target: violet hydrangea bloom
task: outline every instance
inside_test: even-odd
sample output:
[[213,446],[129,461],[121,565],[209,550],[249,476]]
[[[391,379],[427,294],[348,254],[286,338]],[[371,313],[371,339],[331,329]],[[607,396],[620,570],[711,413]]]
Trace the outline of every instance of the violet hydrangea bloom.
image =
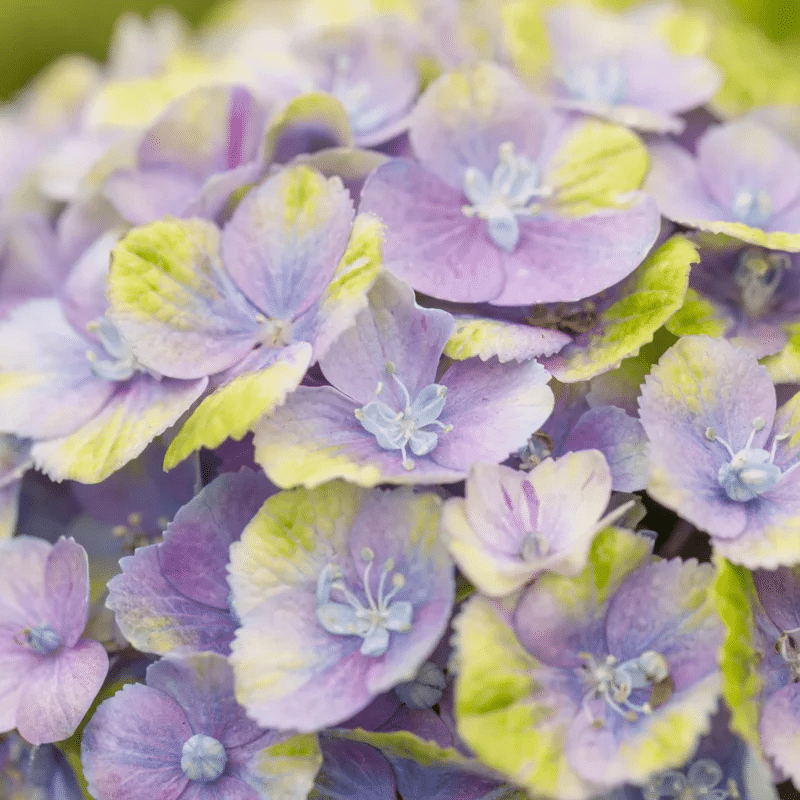
[[677,145],[665,141],[649,146],[651,165],[644,188],[655,197],[663,215],[674,222],[714,233],[722,233],[756,245],[795,252],[800,250],[800,197],[796,191],[800,176],[800,153],[777,134],[751,120],[739,120],[709,128],[697,141],[695,157]]
[[244,469],[238,472],[220,475],[180,509],[166,530],[162,542],[137,549],[134,555],[120,559],[121,574],[109,581],[107,607],[114,611],[117,623],[127,639],[138,649],[163,655],[211,651],[227,656],[238,623],[231,611],[226,571],[229,547],[240,535],[265,500],[274,489],[262,474]]
[[646,158],[638,139],[626,130],[599,123],[567,124],[567,120],[542,106],[513,76],[496,65],[485,64],[442,76],[428,87],[412,113],[410,140],[419,162],[396,158],[378,168],[364,186],[360,210],[374,214],[386,224],[384,259],[387,268],[425,294],[451,301],[490,302],[499,305],[579,300],[613,284],[629,274],[643,259],[658,235],[659,215],[653,199],[636,191],[646,171]]
[[233,607],[241,622],[231,647],[230,661],[235,672],[237,697],[252,718],[269,727],[313,731],[342,722],[368,705],[373,698],[402,682],[409,681],[436,646],[446,628],[454,598],[453,566],[439,532],[440,499],[431,493],[414,493],[410,489],[366,490],[337,480],[313,490],[294,489],[270,497],[231,549],[230,577]]
[[585,450],[543,461],[527,473],[499,465],[473,465],[467,480],[465,499],[453,498],[446,502],[443,517],[443,527],[449,539],[450,551],[462,571],[482,593],[495,597],[510,594],[546,570],[573,576],[584,567],[594,535],[603,525],[600,518],[608,505],[611,494],[611,478],[606,461],[598,450]]
[[108,658],[102,644],[82,637],[89,613],[89,571],[86,551],[73,540],[61,538],[54,546],[41,539],[24,536],[0,542],[0,650],[0,692],[4,701],[0,705],[0,731],[18,730],[22,737],[34,745],[68,738],[75,730],[103,684],[108,668]]
[[234,700],[233,675],[225,659],[214,652],[178,658],[166,657],[147,668],[146,684],[129,684],[100,705],[84,730],[81,747],[81,762],[90,793],[97,800],[218,800],[265,800],[277,796],[298,800],[306,797],[319,764],[318,747],[312,737],[302,737],[285,750],[280,748],[287,735],[261,729]]
[[419,308],[410,289],[398,279],[382,273],[369,293],[369,307],[357,315],[355,325],[343,333],[319,362],[330,387],[300,387],[274,415],[262,419],[255,428],[256,458],[277,486],[316,485],[339,476],[365,486],[390,481],[396,483],[450,483],[464,478],[472,462],[500,463],[524,443],[528,435],[540,426],[552,409],[552,394],[546,383],[550,376],[536,361],[500,363],[495,360],[483,362],[475,358],[453,364],[440,374],[439,361],[454,324],[451,316],[442,310]]
[[627,15],[617,15],[570,2],[548,11],[544,15],[552,56],[553,86],[556,106],[600,116],[644,131],[661,132],[681,132],[684,122],[676,115],[702,105],[715,94],[721,83],[720,73],[712,63],[701,56],[677,54],[657,31],[654,22],[635,10]]
[[679,766],[690,757],[718,702],[720,679],[716,664],[724,633],[709,594],[715,568],[692,560],[656,561],[650,554],[650,544],[644,537],[611,527],[596,536],[586,569],[573,579],[546,573],[523,592],[516,607],[477,596],[469,600],[454,624],[457,634],[456,714],[461,735],[484,763],[502,771],[535,795],[584,800],[625,782],[642,784],[654,772]]
[[222,231],[204,219],[166,220],[133,230],[115,250],[109,283],[110,315],[142,364],[169,377],[195,380],[214,375],[215,392],[203,401],[172,444],[166,462],[172,466],[201,445],[214,447],[230,436],[241,439],[260,415],[273,411],[300,382],[309,364],[318,359],[366,302],[365,293],[379,267],[379,224],[367,215],[354,219],[353,204],[339,179],[327,180],[309,167],[297,166],[283,169],[246,195]]
[[800,559],[800,472],[794,468],[799,461],[800,393],[776,410],[776,392],[765,368],[759,365],[752,354],[725,341],[704,336],[685,336],[665,353],[646,379],[640,399],[640,417],[650,441],[651,475],[648,490],[652,497],[711,535],[715,551],[738,564],[771,568]]

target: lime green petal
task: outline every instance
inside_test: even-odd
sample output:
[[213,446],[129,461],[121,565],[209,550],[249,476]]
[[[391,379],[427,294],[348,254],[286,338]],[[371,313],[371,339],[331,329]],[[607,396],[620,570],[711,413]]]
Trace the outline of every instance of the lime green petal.
[[490,319],[462,319],[456,318],[454,331],[443,350],[445,355],[455,360],[462,360],[477,356],[483,361],[496,357],[502,363],[512,360],[524,361],[535,357],[553,355],[571,340],[570,336],[559,331],[546,331],[529,326]]
[[346,111],[340,102],[331,95],[321,92],[314,92],[302,95],[289,102],[283,110],[273,118],[266,135],[266,158],[271,161],[282,143],[287,142],[295,132],[301,132],[310,126],[317,130],[321,127],[331,133],[331,140],[328,146],[348,146],[352,144],[352,133]]
[[140,454],[149,442],[176,422],[203,392],[208,380],[184,381],[165,379],[159,382],[149,376],[139,373],[127,382],[92,420],[68,436],[37,442],[32,449],[34,465],[55,480],[71,479],[85,483],[99,483]]
[[714,234],[720,234],[769,249],[791,252],[800,252],[800,233],[770,232],[748,226],[740,222],[714,221],[707,221],[692,219],[681,219],[673,218],[674,222]]
[[204,399],[183,426],[172,441],[165,455],[164,470],[170,470],[200,447],[215,448],[228,438],[241,440],[261,416],[272,413],[285,402],[286,398],[300,383],[311,361],[311,346],[306,343],[300,343],[267,368],[239,376]]
[[743,567],[735,566],[724,559],[717,559],[718,573],[712,588],[712,595],[726,630],[726,635],[720,658],[720,666],[723,677],[723,696],[731,713],[730,729],[760,751],[758,728],[760,705],[758,700],[762,687],[762,680],[756,668],[761,658],[754,646],[754,625],[753,604],[758,602],[751,572]]
[[789,337],[788,341],[781,351],[760,361],[767,369],[771,378],[774,383],[800,383],[800,325],[795,324],[786,328]]
[[247,782],[256,787],[259,792],[273,800],[306,800],[313,786],[316,775],[322,763],[322,756],[316,734],[305,734],[296,736],[266,748],[258,753],[247,763],[246,774]]
[[586,120],[571,131],[552,157],[542,182],[555,191],[555,208],[560,216],[581,217],[604,209],[617,207],[621,204],[620,196],[641,186],[647,171],[649,162],[646,149],[641,139],[627,128],[597,120]]
[[599,793],[599,788],[582,780],[567,764],[564,752],[568,727],[573,718],[573,709],[561,710],[557,700],[548,705],[548,691],[544,684],[539,683],[537,672],[543,668],[521,645],[509,624],[489,599],[477,596],[469,600],[454,621],[456,654],[459,667],[455,687],[455,704],[458,732],[482,762],[535,794],[572,800],[584,800]]
[[720,309],[693,289],[689,287],[683,304],[664,325],[669,332],[677,336],[697,334],[706,334],[714,337],[723,336],[731,326],[734,321]]
[[549,66],[551,55],[548,37],[543,12],[548,7],[554,5],[553,0],[513,0],[502,5],[500,13],[504,28],[505,42],[511,61],[520,77],[529,81],[541,80]]
[[697,249],[683,236],[674,236],[660,247],[626,279],[621,288],[614,293],[622,298],[600,315],[601,333],[588,335],[588,343],[584,345],[571,344],[546,362],[547,369],[560,381],[570,383],[589,379],[615,367],[624,359],[636,355],[643,346],[652,340],[656,331],[681,307],[687,291],[690,267],[699,260]]
[[330,345],[344,330],[352,325],[357,313],[367,307],[367,293],[381,269],[382,263],[383,224],[374,216],[360,213],[355,219],[346,249],[322,297],[319,309],[320,323],[314,338],[314,361],[318,360],[327,350]]

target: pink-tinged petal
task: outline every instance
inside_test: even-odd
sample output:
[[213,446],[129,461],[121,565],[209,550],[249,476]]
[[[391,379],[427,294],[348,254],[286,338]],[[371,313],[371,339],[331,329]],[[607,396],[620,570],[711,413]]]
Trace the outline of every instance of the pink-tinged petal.
[[87,483],[98,483],[140,454],[150,442],[178,420],[181,416],[203,392],[207,383],[207,378],[193,381],[166,379],[158,381],[147,375],[138,372],[127,382],[112,385],[116,391],[104,408],[89,421],[68,436],[37,442],[32,449],[32,456],[37,467],[56,480],[68,478]]
[[363,189],[359,211],[374,214],[385,224],[383,255],[386,268],[421,292],[448,300],[470,302],[491,301],[502,292],[505,281],[502,252],[490,238],[486,224],[481,218],[465,216],[462,210],[466,200],[461,189],[453,189],[434,174],[414,162],[402,159],[394,159],[378,168],[368,179]]
[[169,105],[148,131],[139,147],[140,164],[144,169],[176,164],[199,179],[237,167],[254,159],[263,137],[266,121],[266,112],[248,89],[242,86],[207,86],[190,91]]
[[66,321],[56,300],[33,300],[19,307],[0,326],[0,335],[4,344],[0,354],[0,430],[24,437],[39,439],[68,434],[90,421],[105,405],[116,389],[114,383],[95,376],[86,355],[89,345]]
[[89,570],[88,559],[85,549],[72,539],[61,537],[51,549],[45,566],[44,585],[49,608],[47,621],[60,635],[66,648],[70,648],[74,646],[82,634],[88,620],[89,606]]
[[672,143],[662,142],[648,146],[650,167],[643,189],[655,197],[662,214],[672,220],[684,222],[701,221],[733,220],[730,209],[723,208],[718,202],[711,198],[699,172],[697,164],[689,152]]
[[585,412],[566,437],[563,450],[576,451],[595,449],[602,452],[609,466],[615,491],[630,492],[643,490],[647,484],[649,465],[649,444],[641,422],[616,406],[599,406]]
[[514,252],[503,255],[506,280],[503,290],[492,302],[497,305],[512,305],[579,300],[609,287],[626,277],[645,259],[660,231],[660,215],[654,199],[643,193],[635,191],[621,208],[603,211],[575,219],[543,218],[519,219],[520,239]]
[[183,710],[166,694],[141,684],[129,684],[99,706],[83,731],[81,747],[81,762],[90,793],[98,800],[154,800],[178,800],[189,781],[180,766],[183,745],[193,734]]
[[222,254],[227,270],[248,298],[268,317],[281,320],[293,319],[317,302],[333,275],[349,239],[354,210],[348,193],[338,178],[327,180],[320,174],[305,166],[295,166],[284,169],[247,194],[224,229],[222,236]]
[[185,220],[167,219],[131,230],[115,248],[108,283],[108,293],[111,310],[109,316],[129,343],[140,362],[163,375],[187,379],[199,378],[224,370],[241,360],[259,341],[257,311],[238,290],[219,259],[220,233],[216,225],[199,219]]
[[205,783],[190,781],[186,788],[180,796],[180,800],[262,800],[264,795],[258,792],[238,778],[223,774],[220,778],[210,783]]
[[706,438],[710,427],[716,436],[725,439],[735,452],[744,447],[755,418],[762,417],[766,426],[755,433],[751,447],[761,448],[765,445],[775,414],[775,391],[767,372],[750,353],[735,348],[726,341],[704,336],[685,336],[667,351],[645,380],[640,399],[640,419],[650,440],[651,472],[648,490],[656,500],[675,510],[698,527],[721,539],[733,539],[744,531],[748,514],[746,505],[730,499],[718,481],[719,467],[731,459],[722,443]]
[[334,478],[341,477],[362,486],[374,486],[382,482],[410,484],[417,483],[449,483],[465,478],[467,466],[457,469],[441,466],[429,456],[415,458],[413,470],[403,469],[400,450],[386,450],[379,447],[373,434],[367,432],[355,417],[356,403],[330,387],[314,388],[300,386],[291,396],[290,401],[271,416],[263,419],[256,425],[254,440],[257,461],[264,469],[272,482],[283,488],[299,485],[316,486]]
[[33,744],[60,741],[72,735],[86,713],[103,684],[108,668],[108,655],[100,643],[83,638],[72,648],[64,648],[49,656],[41,657],[35,669],[24,677],[19,699],[17,726],[21,736]]
[[800,724],[800,685],[796,683],[789,683],[766,699],[759,723],[759,732],[762,745],[767,756],[772,759],[784,775],[796,782],[800,780]]
[[19,633],[5,625],[0,625],[0,695],[4,700],[0,705],[0,733],[4,733],[12,730],[17,727],[17,716],[26,676],[30,675],[37,667],[39,659],[38,655],[16,644],[13,637]]
[[163,542],[158,546],[158,558],[162,573],[177,591],[185,597],[206,605],[227,611],[229,591],[226,568],[230,544],[239,539],[241,533],[268,496],[275,491],[263,473],[241,470],[240,472],[221,475],[178,511],[174,519],[166,529]]
[[440,421],[453,426],[451,431],[440,434],[437,446],[429,456],[436,464],[452,469],[466,471],[474,462],[497,463],[505,460],[510,453],[524,446],[531,433],[539,429],[553,409],[554,401],[552,390],[547,385],[550,376],[542,366],[534,361],[519,364],[515,362],[501,363],[494,360],[486,362],[472,359],[454,363],[440,379],[440,383],[447,387],[448,391]]
[[451,187],[461,191],[464,171],[471,167],[490,177],[497,165],[499,145],[509,142],[513,144],[517,153],[535,161],[539,158],[548,130],[549,113],[511,73],[495,64],[483,63],[477,67],[446,73],[430,84],[418,102],[411,116],[410,139],[415,153],[424,166]]
[[423,309],[415,302],[414,294],[407,285],[389,275],[383,274],[368,293],[369,306],[358,314],[354,324],[338,338],[319,362],[324,375],[332,385],[361,405],[375,400],[378,383],[385,384],[380,397],[391,397],[401,408],[405,403],[403,394],[386,370],[387,362],[395,365],[397,378],[404,384],[413,400],[423,388],[435,382],[440,357],[453,328],[453,319],[449,313],[435,309]]
[[140,650],[161,655],[210,651],[228,655],[236,626],[235,620],[227,609],[222,610],[188,599],[174,589],[161,573],[157,544],[137,549],[135,555],[120,559],[122,574],[115,576],[108,584],[109,595],[105,605],[115,613],[116,622],[123,634],[133,646]]
[[697,169],[711,197],[724,209],[733,210],[738,192],[743,190],[754,193],[765,191],[770,197],[770,217],[782,211],[800,195],[800,155],[778,135],[756,123],[749,121],[736,121],[727,124],[713,127],[702,136],[697,145]]
[[198,178],[174,166],[165,166],[143,170],[120,170],[109,177],[103,187],[103,193],[123,218],[132,225],[144,225],[158,220],[169,215],[181,215],[198,192],[200,185]]
[[47,561],[52,545],[42,539],[25,536],[22,536],[0,542],[0,563],[3,579],[0,583],[0,610],[4,623],[8,622],[13,626],[18,625],[20,630],[25,627],[32,627],[46,622],[49,609],[44,588],[44,578]]
[[147,685],[168,695],[182,708],[193,732],[207,735],[216,739],[227,748],[251,744],[263,734],[263,730],[251,719],[246,716],[244,710],[235,700],[233,672],[225,657],[216,653],[202,653],[179,658],[164,657],[147,668]]

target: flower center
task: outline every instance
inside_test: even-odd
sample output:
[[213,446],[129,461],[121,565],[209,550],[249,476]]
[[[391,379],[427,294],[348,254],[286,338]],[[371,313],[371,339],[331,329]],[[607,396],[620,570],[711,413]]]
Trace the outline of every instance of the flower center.
[[181,760],[181,767],[185,775],[191,780],[203,783],[209,783],[218,779],[224,771],[227,761],[227,756],[224,746],[215,738],[202,734],[195,734],[187,740],[183,746]]
[[607,655],[603,661],[598,662],[593,655],[586,653],[579,654],[586,662],[579,669],[589,689],[583,700],[583,708],[592,723],[602,725],[602,721],[596,720],[589,706],[591,699],[603,699],[608,708],[628,721],[635,722],[639,714],[650,714],[653,708],[649,700],[643,703],[636,703],[630,698],[635,691],[649,688],[668,679],[668,666],[663,656],[655,651],[647,651],[637,658],[621,663],[612,655]]
[[516,502],[512,500],[505,486],[500,486],[507,510],[511,518],[511,524],[519,531],[524,533],[520,546],[519,554],[523,560],[528,561],[544,557],[550,552],[551,543],[547,536],[538,530],[538,523],[539,501],[532,483],[526,479],[521,482],[518,496]]
[[539,167],[525,157],[516,155],[513,143],[505,142],[499,146],[499,161],[490,179],[477,169],[468,167],[463,176],[463,192],[471,204],[463,206],[462,211],[468,217],[476,216],[486,221],[490,237],[497,246],[508,252],[513,252],[519,240],[518,216],[534,217],[541,211],[541,204],[533,201],[538,198],[545,198],[552,195],[552,189],[541,185]]
[[53,627],[48,624],[43,624],[30,628],[26,628],[23,632],[24,645],[37,653],[45,655],[55,652],[63,646],[63,641],[60,635]]
[[[370,574],[375,555],[370,548],[364,547],[360,555],[366,565],[363,574],[363,595],[367,601],[365,605],[344,583],[342,570],[336,564],[327,564],[318,578],[316,597],[316,616],[323,628],[331,634],[360,636],[364,640],[359,651],[365,656],[378,657],[387,651],[389,644],[389,631],[408,632],[412,628],[413,605],[406,601],[392,601],[395,596],[405,585],[405,577],[399,573],[393,573],[394,561],[390,558],[385,561],[378,583],[377,600],[373,597],[370,586]],[[331,601],[332,591],[339,591],[345,602]],[[386,583],[391,573],[391,589],[386,591]]]
[[607,107],[621,103],[625,95],[625,74],[619,62],[613,59],[600,59],[600,60],[578,63],[566,68],[559,70],[557,77],[561,85],[570,98],[599,106]]
[[102,358],[93,350],[87,350],[86,356],[90,363],[90,368],[96,376],[110,381],[119,382],[128,380],[138,371],[147,372],[157,379],[161,377],[140,364],[127,343],[122,337],[115,325],[106,316],[90,322],[87,326],[87,330],[98,338],[108,358]]
[[772,201],[768,192],[762,189],[755,190],[751,188],[742,188],[737,191],[732,201],[731,210],[738,220],[748,226],[762,229],[772,216],[773,208]]
[[415,709],[429,709],[439,702],[446,684],[446,678],[442,669],[430,661],[426,661],[420,668],[418,673],[412,681],[404,682],[394,687],[395,692],[400,701],[410,708]]
[[783,473],[774,462],[778,442],[788,438],[788,434],[775,435],[771,451],[751,447],[755,433],[765,428],[765,420],[759,416],[753,420],[751,432],[743,449],[735,452],[728,442],[717,435],[713,428],[706,429],[705,436],[708,440],[718,442],[723,445],[732,458],[718,469],[718,480],[730,499],[740,502],[746,502],[773,488],[782,476],[789,473],[800,463],[793,465]]
[[798,649],[798,642],[793,634],[800,632],[800,628],[796,628],[788,631],[783,631],[775,643],[775,648],[782,658],[788,664],[791,683],[796,683],[800,682],[800,649]]
[[[430,426],[438,426],[444,434],[452,430],[452,425],[447,425],[437,420],[444,407],[447,387],[437,384],[431,384],[423,388],[413,402],[405,385],[397,376],[395,365],[389,361],[384,369],[393,380],[401,393],[403,408],[398,410],[377,399],[354,411],[355,416],[365,430],[374,435],[379,446],[384,449],[401,451],[402,465],[407,471],[413,469],[414,461],[407,456],[406,446],[417,456],[427,455],[438,445],[438,433],[424,429]],[[376,397],[383,391],[384,385],[381,381],[376,390]]]
[[791,267],[790,257],[785,253],[762,251],[755,248],[749,248],[741,254],[734,271],[734,280],[741,292],[741,303],[746,315],[751,319],[759,319],[768,311],[784,272]]
[[731,778],[728,782],[727,789],[717,787],[723,779],[723,771],[718,763],[710,759],[700,759],[692,764],[685,775],[677,770],[670,770],[650,778],[642,790],[644,800],[660,800],[660,798],[676,798],[676,800],[726,800],[740,797],[735,781]]
[[291,321],[267,318],[260,313],[256,315],[256,321],[259,325],[259,341],[264,345],[271,347],[285,347],[291,344],[293,339],[293,325]]
[[543,460],[551,455],[553,450],[554,444],[552,438],[546,433],[539,431],[530,436],[526,445],[517,452],[517,454],[521,461],[520,467],[527,470],[532,469],[536,466]]
[[387,109],[381,105],[371,105],[371,85],[365,80],[353,80],[353,60],[348,54],[341,54],[336,56],[333,64],[330,93],[342,104],[354,132],[364,134],[371,132],[387,117]]

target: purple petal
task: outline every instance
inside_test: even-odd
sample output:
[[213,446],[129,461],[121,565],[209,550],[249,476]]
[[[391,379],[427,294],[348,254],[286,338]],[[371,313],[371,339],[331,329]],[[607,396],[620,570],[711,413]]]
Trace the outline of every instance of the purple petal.
[[263,730],[245,715],[245,710],[235,701],[233,673],[225,657],[215,653],[202,653],[179,658],[165,657],[150,666],[147,671],[147,685],[168,695],[182,708],[193,733],[201,733],[216,739],[227,748],[239,747],[252,743],[263,734]]
[[800,628],[800,572],[789,567],[783,567],[773,571],[758,569],[753,574],[753,579],[761,603],[769,617],[780,630],[787,631]]
[[132,170],[121,170],[112,174],[105,183],[103,189],[104,194],[123,218],[133,225],[143,225],[163,218],[168,215],[181,216],[192,199],[196,197],[201,185],[199,179],[176,166],[165,166],[146,169]]
[[333,799],[356,798],[360,800],[395,800],[396,794],[395,778],[389,763],[378,750],[365,744],[325,737],[321,741],[323,761],[317,781],[322,796]]
[[56,300],[33,300],[19,307],[0,326],[0,334],[5,344],[0,353],[0,372],[4,373],[0,396],[0,430],[21,436],[39,439],[68,434],[91,420],[106,404],[115,390],[115,384],[93,374],[87,355],[88,343],[68,324]]
[[140,684],[129,684],[99,706],[83,731],[81,750],[81,761],[90,792],[95,797],[107,800],[123,796],[127,800],[178,800],[189,781],[180,766],[183,745],[193,734],[183,711],[172,698],[157,690]]
[[268,496],[274,491],[262,472],[243,471],[219,476],[178,512],[165,532],[163,543],[158,548],[158,558],[162,573],[175,589],[186,598],[227,611],[229,590],[226,569],[230,544],[239,539],[242,531]]
[[327,180],[307,167],[290,167],[278,173],[245,196],[222,234],[222,254],[226,268],[247,297],[268,317],[283,320],[293,319],[318,300],[333,274],[344,251],[350,234],[354,213],[349,195],[338,179]]
[[115,576],[108,584],[109,595],[105,606],[115,613],[117,623],[124,635],[138,650],[160,654],[211,651],[228,655],[237,624],[228,610],[220,610],[184,597],[162,575],[158,555],[158,544],[137,549],[135,555],[120,559],[122,574]]
[[41,658],[35,669],[25,675],[20,693],[17,717],[17,726],[21,736],[33,744],[60,741],[72,735],[89,708],[102,686],[108,670],[108,656],[102,645],[92,640],[82,639],[73,648],[65,648],[52,655]]
[[70,648],[74,646],[82,634],[88,620],[89,608],[89,570],[87,554],[83,547],[72,539],[61,537],[51,549],[46,562],[44,580],[49,608],[47,622],[55,628],[62,638],[65,647]]
[[180,796],[180,800],[261,800],[264,796],[238,778],[224,774],[211,783],[203,783],[190,781],[186,788]]
[[439,442],[429,457],[440,466],[466,471],[473,462],[498,463],[506,459],[510,453],[524,446],[529,436],[540,427],[553,410],[553,393],[547,385],[549,374],[536,361],[499,363],[493,359],[483,363],[476,358],[452,364],[439,381],[449,389],[440,421],[453,426],[453,430],[439,435]]
[[434,309],[424,309],[416,304],[413,293],[407,285],[385,274],[378,279],[368,295],[369,307],[357,315],[354,326],[345,331],[320,360],[320,368],[333,386],[362,405],[375,399],[378,383],[384,383],[382,397],[391,396],[402,407],[404,400],[402,393],[386,371],[387,361],[395,365],[397,377],[406,387],[413,402],[423,388],[434,383],[441,354],[453,328],[453,318],[445,312]]
[[453,301],[476,302],[491,301],[501,293],[505,282],[502,252],[491,240],[484,221],[476,217],[467,217],[462,210],[465,200],[462,190],[450,187],[434,174],[416,163],[402,159],[394,159],[378,168],[368,179],[363,189],[359,211],[372,213],[386,224],[383,252],[386,268],[425,294]]
[[759,731],[762,745],[766,754],[785,775],[795,781],[800,780],[800,763],[798,763],[797,746],[800,741],[800,686],[796,683],[790,683],[766,699],[759,723]]

